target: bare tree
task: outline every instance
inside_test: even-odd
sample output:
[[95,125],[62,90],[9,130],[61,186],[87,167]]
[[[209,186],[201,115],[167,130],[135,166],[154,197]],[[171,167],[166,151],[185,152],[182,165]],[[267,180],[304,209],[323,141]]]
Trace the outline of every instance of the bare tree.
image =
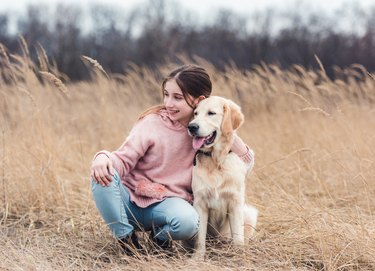
[[[309,67],[317,67],[315,55],[322,61],[329,75],[333,76],[333,66],[347,66],[353,63],[361,63],[369,70],[375,70],[375,8],[365,10],[358,5],[350,5],[334,14],[329,16],[322,11],[312,11],[306,15],[307,6],[300,4],[294,9],[283,11],[270,10],[250,14],[246,18],[228,10],[221,10],[210,14],[211,21],[204,24],[195,24],[195,16],[184,10],[174,0],[150,0],[141,6],[137,6],[133,9],[124,11],[107,6],[97,5],[92,6],[89,11],[90,24],[82,23],[83,13],[78,7],[60,4],[52,14],[48,8],[34,5],[27,8],[26,15],[18,20],[18,32],[23,35],[31,48],[40,43],[45,49],[50,58],[54,59],[61,70],[75,81],[88,75],[80,59],[80,55],[86,55],[98,60],[108,72],[125,72],[131,62],[139,65],[154,66],[173,59],[180,54],[205,58],[219,68],[233,63],[239,68],[247,69],[262,62],[276,63],[285,68],[297,63]],[[0,42],[6,45],[10,51],[17,51],[18,35],[8,31],[8,15],[0,15]]]

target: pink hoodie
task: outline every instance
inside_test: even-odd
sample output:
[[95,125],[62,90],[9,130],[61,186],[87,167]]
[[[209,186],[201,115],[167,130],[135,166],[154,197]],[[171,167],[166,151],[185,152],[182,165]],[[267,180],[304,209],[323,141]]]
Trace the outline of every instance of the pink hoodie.
[[[177,122],[170,120],[166,111],[162,109],[159,113],[148,115],[136,123],[125,141],[118,150],[111,153],[105,151],[101,151],[96,154],[94,158],[100,153],[104,153],[109,156],[123,183],[128,188],[130,195],[130,199],[140,207],[146,207],[167,197],[179,197],[191,202],[193,198],[191,188],[193,160],[196,152],[192,147],[192,138],[188,135],[186,127]],[[254,163],[254,153],[246,146],[245,153],[243,148],[244,144],[237,135],[232,150],[237,154],[249,165],[250,170]]]

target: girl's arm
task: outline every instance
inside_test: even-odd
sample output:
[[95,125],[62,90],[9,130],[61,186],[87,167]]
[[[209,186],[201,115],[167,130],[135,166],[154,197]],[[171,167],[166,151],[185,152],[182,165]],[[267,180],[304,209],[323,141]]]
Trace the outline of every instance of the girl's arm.
[[233,144],[231,148],[231,151],[238,155],[247,165],[248,167],[248,171],[251,171],[254,165],[254,155],[255,157],[253,150],[249,148],[237,134],[235,134],[234,140]]
[[116,151],[112,152],[102,150],[95,154],[92,164],[91,171],[91,175],[95,180],[103,185],[109,185],[114,174],[115,169],[121,177],[122,176],[131,171],[136,165],[139,159],[143,157],[149,147],[152,143],[150,136],[151,132],[147,130],[150,125],[144,122],[148,118],[145,118],[136,123],[123,144]]

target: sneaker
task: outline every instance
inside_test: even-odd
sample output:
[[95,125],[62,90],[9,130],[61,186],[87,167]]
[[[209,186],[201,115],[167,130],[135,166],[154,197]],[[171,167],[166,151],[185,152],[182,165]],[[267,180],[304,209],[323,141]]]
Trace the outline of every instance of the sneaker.
[[162,240],[156,237],[153,231],[151,231],[150,235],[150,239],[155,253],[156,251],[156,254],[162,254],[168,256],[172,256],[174,253],[172,242],[172,240],[170,239],[166,240]]
[[118,241],[125,254],[129,256],[133,256],[139,254],[143,254],[144,250],[140,243],[139,243],[137,235],[133,232],[130,236],[127,236],[120,239],[118,239]]
[[185,253],[190,254],[194,253],[195,249],[196,238],[197,234],[194,235],[194,236],[189,239],[185,240],[182,240],[181,243],[182,249],[183,249]]

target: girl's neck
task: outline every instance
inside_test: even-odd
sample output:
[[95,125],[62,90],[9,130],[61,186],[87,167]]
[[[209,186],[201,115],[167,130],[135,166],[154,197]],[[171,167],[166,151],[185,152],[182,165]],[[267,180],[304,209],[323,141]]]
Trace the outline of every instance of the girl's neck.
[[183,120],[182,120],[177,121],[182,125],[187,128],[188,126],[188,125],[192,119],[193,115],[190,116],[190,117]]
[[178,121],[180,124],[186,128],[187,128],[190,121]]

